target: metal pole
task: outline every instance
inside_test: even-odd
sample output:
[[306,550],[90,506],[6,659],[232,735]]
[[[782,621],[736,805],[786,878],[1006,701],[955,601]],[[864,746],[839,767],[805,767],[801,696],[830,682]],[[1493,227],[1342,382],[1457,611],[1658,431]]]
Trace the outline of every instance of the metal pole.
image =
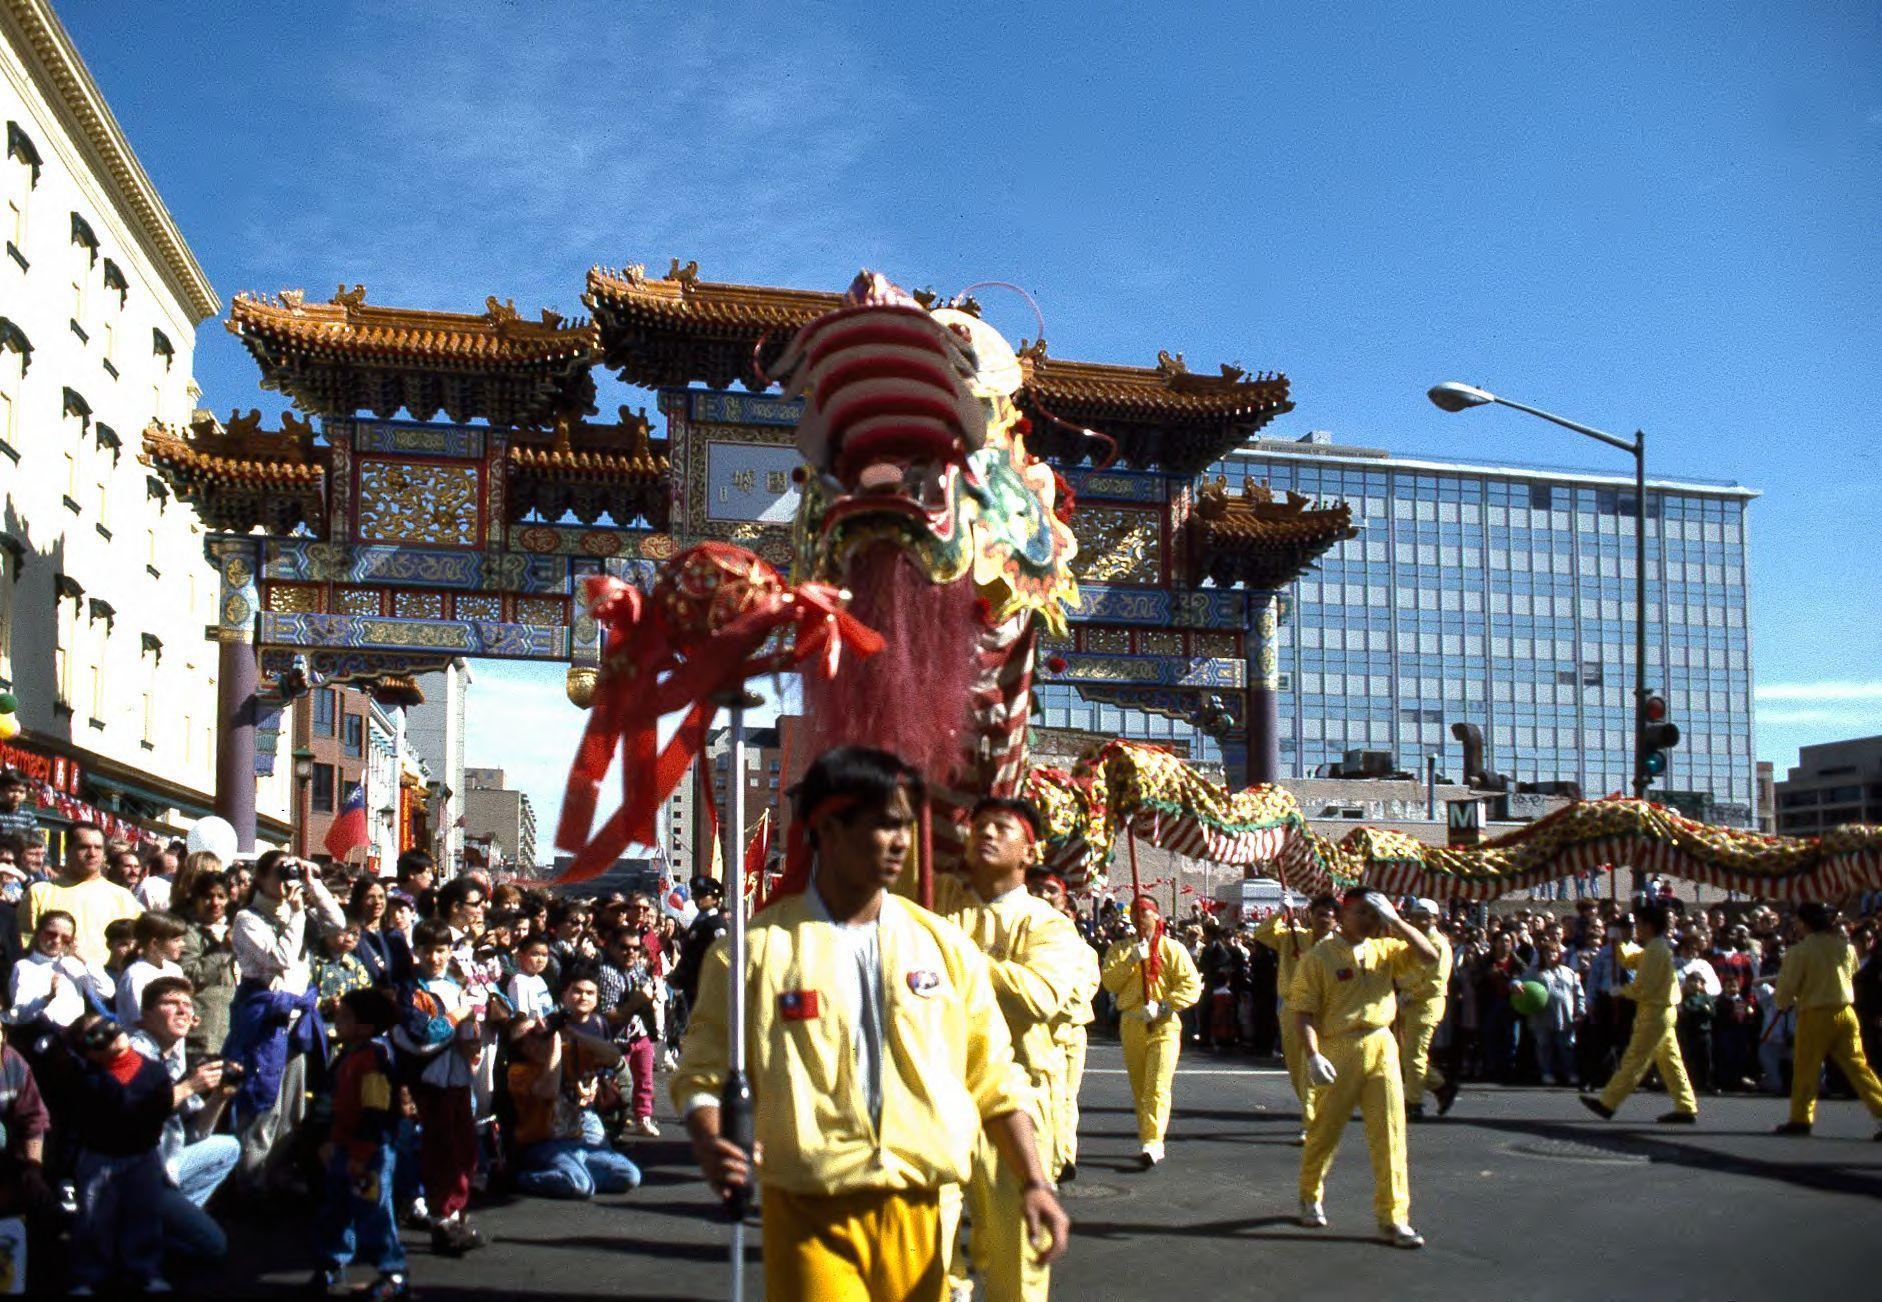
[[1436,774],[1438,758],[1435,754],[1428,754],[1426,762],[1427,808],[1426,813],[1427,821],[1435,821],[1436,815]]
[[[746,1013],[746,955],[747,923],[743,890],[743,789],[745,754],[744,715],[746,708],[758,700],[739,687],[724,697],[732,736],[724,824],[725,891],[728,908],[728,1069],[721,1096],[721,1134],[750,1157],[753,1147],[753,1104],[747,1076]],[[745,1218],[751,1196],[749,1183],[736,1191],[726,1206],[732,1218],[730,1253],[732,1302],[744,1302]]]
[[[1644,744],[1647,659],[1647,584],[1646,535],[1647,523],[1644,431],[1636,431],[1633,451],[1636,462],[1636,573],[1635,577],[1636,615],[1634,698],[1634,797],[1644,800],[1650,779],[1645,767]],[[1637,863],[1632,870],[1632,890],[1637,897],[1644,886],[1644,871]]]

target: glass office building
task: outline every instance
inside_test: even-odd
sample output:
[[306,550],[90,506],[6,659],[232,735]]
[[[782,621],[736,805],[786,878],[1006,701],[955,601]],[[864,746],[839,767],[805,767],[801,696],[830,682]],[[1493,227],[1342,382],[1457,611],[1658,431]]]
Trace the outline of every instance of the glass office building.
[[[1357,750],[1390,752],[1399,769],[1422,774],[1425,755],[1440,755],[1440,771],[1456,777],[1461,753],[1449,727],[1468,720],[1483,728],[1489,768],[1522,781],[1574,781],[1591,797],[1628,789],[1632,772],[1635,506],[1632,476],[1438,460],[1332,445],[1313,434],[1298,443],[1261,439],[1210,469],[1236,490],[1246,477],[1317,500],[1349,502],[1361,533],[1336,547],[1286,594],[1279,639],[1282,772],[1308,778]],[[1663,694],[1684,736],[1655,792],[1692,793],[1721,821],[1751,824],[1755,787],[1746,516],[1754,491],[1722,482],[1648,481],[1649,683]],[[1191,754],[1213,759],[1215,744],[1182,720],[1082,701],[1073,687],[1046,690],[1044,723],[1187,744]]]

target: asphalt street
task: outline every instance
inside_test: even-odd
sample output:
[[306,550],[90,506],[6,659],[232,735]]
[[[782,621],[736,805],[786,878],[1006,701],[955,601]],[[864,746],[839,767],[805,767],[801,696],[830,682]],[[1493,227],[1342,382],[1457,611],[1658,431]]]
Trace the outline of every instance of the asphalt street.
[[[1466,1089],[1450,1118],[1412,1129],[1412,1220],[1430,1242],[1423,1252],[1398,1251],[1372,1240],[1371,1185],[1361,1126],[1350,1126],[1327,1189],[1328,1229],[1297,1228],[1298,1122],[1286,1079],[1272,1064],[1187,1051],[1179,1071],[1167,1163],[1140,1174],[1129,1095],[1116,1044],[1094,1043],[1087,1080],[1079,1178],[1064,1191],[1076,1227],[1071,1252],[1054,1274],[1054,1295],[1067,1298],[1165,1298],[1177,1287],[1196,1296],[1431,1299],[1733,1299],[1830,1293],[1848,1299],[1882,1296],[1875,1260],[1882,1215],[1882,1144],[1857,1103],[1826,1103],[1814,1138],[1788,1141],[1767,1133],[1785,1112],[1776,1098],[1704,1098],[1698,1127],[1656,1126],[1664,1096],[1638,1094],[1612,1123],[1592,1118],[1566,1089]],[[422,1235],[408,1234],[413,1278],[425,1299],[546,1298],[725,1298],[727,1226],[711,1217],[704,1189],[694,1177],[678,1123],[663,1117],[668,1137],[638,1146],[646,1181],[636,1193],[578,1205],[515,1198],[486,1208],[476,1217],[495,1242],[459,1262],[432,1257]],[[310,1270],[303,1209],[232,1210],[233,1259],[217,1275],[177,1282],[198,1297],[282,1296],[304,1284]],[[761,1296],[755,1267],[747,1297]]]

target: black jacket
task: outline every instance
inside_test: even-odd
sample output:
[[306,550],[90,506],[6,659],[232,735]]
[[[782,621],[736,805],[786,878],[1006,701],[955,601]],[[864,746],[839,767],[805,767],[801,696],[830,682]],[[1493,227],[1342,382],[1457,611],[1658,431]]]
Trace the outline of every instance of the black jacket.
[[729,926],[723,907],[700,911],[688,928],[682,947],[681,958],[670,979],[670,984],[683,993],[690,1005],[696,997],[703,961],[713,942],[727,931]]

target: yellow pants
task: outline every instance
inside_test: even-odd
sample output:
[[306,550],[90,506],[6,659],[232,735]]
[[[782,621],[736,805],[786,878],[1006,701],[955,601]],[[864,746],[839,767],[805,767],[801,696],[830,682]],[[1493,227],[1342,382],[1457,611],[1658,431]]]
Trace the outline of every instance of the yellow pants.
[[1310,1128],[1314,1118],[1318,1091],[1311,1084],[1307,1071],[1307,1057],[1296,1027],[1295,1013],[1284,1007],[1281,1012],[1281,1025],[1283,1056],[1293,1088],[1301,1105],[1302,1129]]
[[1079,1098],[1087,1055],[1088,1039],[1084,1027],[1079,1027],[1059,1045],[1064,1059],[1060,1069],[1055,1075],[1054,1155],[1049,1177],[1056,1179],[1058,1172],[1067,1166],[1076,1164],[1078,1147],[1077,1131],[1080,1121]]
[[1407,1105],[1421,1105],[1426,1092],[1441,1089],[1446,1079],[1430,1062],[1430,1046],[1436,1030],[1444,1015],[1444,1005],[1440,1002],[1428,1004],[1401,1004],[1396,1031],[1403,1071],[1404,1095]]
[[[973,1172],[964,1194],[968,1221],[967,1256],[987,1302],[1044,1302],[1049,1293],[1050,1267],[1040,1263],[1026,1237],[1020,1176],[999,1157],[997,1150],[983,1132],[976,1144]],[[1041,1080],[1035,1104],[1027,1110],[1033,1119],[1036,1145],[1043,1157],[1054,1151],[1053,1127],[1041,1123],[1041,1113],[1049,1109],[1048,1086]],[[952,1271],[957,1276],[964,1274],[957,1256]]]
[[1882,1120],[1882,1084],[1866,1059],[1862,1046],[1859,1020],[1851,1007],[1837,1009],[1799,1009],[1794,1044],[1794,1077],[1789,1120],[1807,1125],[1814,1122],[1821,1070],[1826,1057],[1835,1062],[1872,1116]]
[[1676,1035],[1676,1010],[1639,1008],[1636,1013],[1629,1042],[1616,1072],[1601,1094],[1600,1101],[1610,1110],[1615,1110],[1637,1086],[1650,1065],[1657,1067],[1669,1097],[1677,1111],[1696,1115],[1698,1108],[1696,1097],[1685,1068]]
[[1182,1029],[1180,1017],[1167,1015],[1150,1024],[1126,1015],[1120,1023],[1120,1033],[1128,1077],[1136,1109],[1139,1139],[1144,1144],[1163,1141],[1167,1130],[1171,1108],[1172,1084],[1180,1050]]
[[946,1297],[938,1195],[935,1191],[865,1192],[828,1196],[795,1194],[767,1186],[762,1191],[764,1294],[773,1302],[888,1302],[904,1298],[938,1302]]
[[1397,1043],[1388,1028],[1366,1034],[1321,1038],[1320,1051],[1335,1066],[1335,1082],[1318,1091],[1317,1108],[1302,1154],[1300,1200],[1319,1203],[1324,1195],[1325,1179],[1355,1103],[1363,1119],[1374,1178],[1374,1205],[1376,1218],[1381,1227],[1409,1222],[1409,1185],[1403,1086]]

